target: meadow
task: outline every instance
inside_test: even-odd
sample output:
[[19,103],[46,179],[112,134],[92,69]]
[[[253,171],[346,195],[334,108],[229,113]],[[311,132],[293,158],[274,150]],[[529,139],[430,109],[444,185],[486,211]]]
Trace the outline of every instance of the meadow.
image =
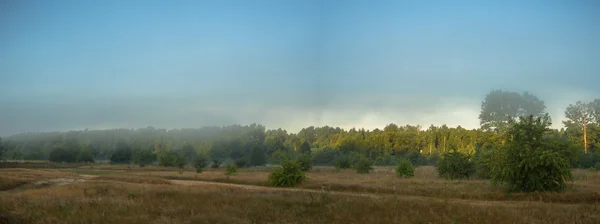
[[503,188],[491,185],[489,180],[446,180],[438,177],[434,167],[428,166],[416,167],[414,178],[396,178],[392,167],[377,167],[370,174],[358,174],[350,169],[337,171],[332,167],[315,167],[307,173],[309,179],[295,188],[273,188],[267,186],[267,177],[272,167],[240,168],[236,176],[226,177],[223,169],[208,169],[198,174],[190,167],[183,171],[173,168],[150,166],[142,167],[122,165],[82,165],[67,167],[41,168],[39,164],[32,168],[0,168],[0,223],[600,223],[600,172],[577,169],[573,170],[574,180],[564,193],[506,193]]

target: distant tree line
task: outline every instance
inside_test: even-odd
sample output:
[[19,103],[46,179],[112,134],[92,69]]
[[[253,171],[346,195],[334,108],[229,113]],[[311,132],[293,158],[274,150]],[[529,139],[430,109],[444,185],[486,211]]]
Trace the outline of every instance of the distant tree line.
[[[491,150],[503,147],[506,143],[505,135],[508,131],[511,123],[521,116],[543,117],[546,113],[544,102],[531,93],[518,93],[499,90],[494,90],[487,95],[482,103],[479,119],[481,123],[481,128],[469,130],[461,127],[436,126],[432,125],[426,128],[416,125],[400,126],[392,123],[381,129],[369,130],[352,128],[348,129],[327,126],[321,127],[305,127],[297,133],[290,133],[282,129],[266,130],[265,126],[259,124],[167,130],[150,127],[138,129],[87,130],[81,131],[30,133],[24,133],[6,137],[0,140],[0,155],[4,159],[47,160],[57,162],[83,162],[108,161],[115,163],[137,164],[141,166],[152,164],[179,167],[194,163],[196,158],[201,157],[209,161],[236,163],[239,167],[264,165],[268,163],[278,163],[283,158],[295,157],[307,154],[314,165],[332,165],[346,157],[361,156],[371,161],[376,165],[395,165],[404,158],[416,165],[434,164],[447,153],[456,152],[474,160],[480,158],[484,159]],[[569,106],[565,112],[567,120],[563,121],[566,128],[558,130],[550,130],[546,133],[564,140],[578,151],[577,159],[570,161],[572,166],[590,168],[600,161],[600,99],[589,102],[577,102]]]

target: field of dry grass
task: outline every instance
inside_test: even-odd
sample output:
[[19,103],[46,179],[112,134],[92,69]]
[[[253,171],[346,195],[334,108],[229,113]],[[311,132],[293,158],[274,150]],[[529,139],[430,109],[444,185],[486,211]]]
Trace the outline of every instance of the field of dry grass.
[[70,173],[61,172],[49,170],[39,170],[16,168],[9,168],[5,169],[0,169],[0,191],[12,189],[24,185],[36,182],[41,181],[59,178],[63,178],[77,176],[77,175]]
[[30,182],[73,175],[88,174],[86,181],[61,186],[7,191],[0,191],[0,223],[600,223],[600,173],[577,169],[573,173],[576,179],[571,187],[564,193],[507,194],[500,188],[491,186],[487,180],[448,181],[437,177],[434,167],[417,167],[414,178],[396,179],[391,167],[378,167],[370,174],[360,175],[351,170],[336,172],[330,167],[316,167],[307,174],[309,180],[295,189],[282,189],[265,187],[269,168],[240,169],[238,175],[227,178],[223,169],[209,169],[199,174],[189,170],[179,174],[176,169],[163,169],[155,167],[133,168],[105,165],[90,167],[86,166],[60,171],[13,169],[0,169],[0,177],[20,178]]

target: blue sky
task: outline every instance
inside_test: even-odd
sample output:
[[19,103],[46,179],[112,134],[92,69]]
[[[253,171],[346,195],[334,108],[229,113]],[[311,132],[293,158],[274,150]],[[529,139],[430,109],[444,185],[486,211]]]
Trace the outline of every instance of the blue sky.
[[273,128],[283,127],[295,131],[310,125],[380,128],[389,123],[408,124],[445,124],[476,128],[480,103],[488,91],[498,88],[515,91],[531,91],[545,101],[556,127],[560,127],[564,109],[569,103],[600,97],[600,67],[600,4],[595,1],[318,1],[233,0],[216,1],[1,1],[0,6],[0,84],[0,136],[26,131],[40,131],[154,126],[168,128],[176,128],[258,122]]

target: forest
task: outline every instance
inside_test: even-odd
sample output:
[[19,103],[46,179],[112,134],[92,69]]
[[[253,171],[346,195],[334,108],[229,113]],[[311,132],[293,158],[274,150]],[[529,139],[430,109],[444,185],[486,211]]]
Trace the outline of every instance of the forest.
[[[391,123],[380,129],[369,130],[352,128],[348,130],[329,126],[304,128],[297,133],[291,133],[282,129],[266,129],[264,125],[257,124],[170,130],[151,127],[135,129],[88,130],[61,132],[33,132],[17,134],[0,139],[0,157],[5,160],[45,160],[68,163],[107,162],[119,164],[136,164],[142,166],[149,164],[156,164],[164,166],[184,166],[192,163],[197,158],[202,157],[219,164],[233,162],[240,166],[261,166],[271,163],[276,163],[283,158],[309,154],[314,165],[332,165],[341,158],[356,155],[367,157],[376,165],[394,165],[401,159],[409,159],[414,165],[436,164],[440,157],[449,152],[458,152],[474,160],[485,157],[489,152],[503,147],[505,143],[504,136],[511,123],[520,117],[527,116],[541,117],[546,115],[546,106],[543,101],[533,94],[528,92],[521,93],[499,90],[493,90],[486,95],[481,105],[480,128],[470,130],[461,127],[408,125],[402,126]],[[561,121],[565,127],[559,130],[553,129],[545,134],[560,142],[575,153],[570,163],[573,167],[590,168],[600,165],[600,98],[589,102],[575,101],[564,110],[566,120]]]

